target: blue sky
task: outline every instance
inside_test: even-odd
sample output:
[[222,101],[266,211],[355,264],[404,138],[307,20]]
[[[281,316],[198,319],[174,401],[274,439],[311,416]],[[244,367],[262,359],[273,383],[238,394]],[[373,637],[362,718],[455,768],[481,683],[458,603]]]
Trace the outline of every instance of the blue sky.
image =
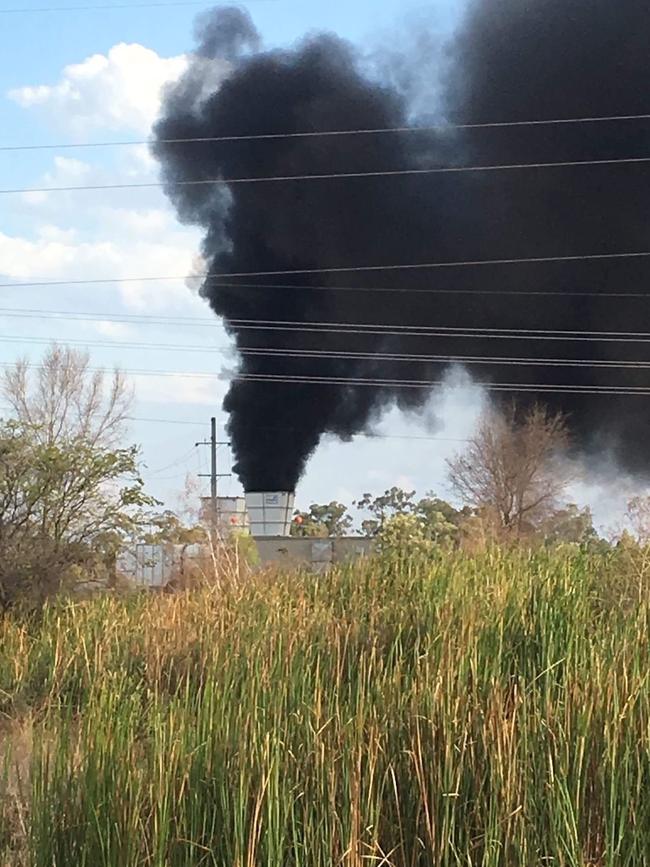
[[[227,384],[215,376],[234,362],[223,350],[230,342],[203,303],[178,279],[154,283],[116,283],[112,285],[4,288],[0,302],[0,364],[25,354],[36,362],[49,340],[87,342],[93,364],[135,371],[136,404],[130,436],[141,445],[148,487],[172,507],[188,473],[206,472],[209,454],[193,445],[208,434],[210,414],[226,422],[219,408]],[[2,13],[13,1],[7,0],[0,7],[0,145],[106,141],[146,138],[158,104],[160,86],[182,72],[184,52],[191,50],[193,21],[201,6],[28,13],[29,6],[92,5],[84,0],[29,0],[21,13]],[[83,192],[0,196],[0,282],[183,275],[191,271],[200,239],[198,232],[179,225],[160,190],[125,190],[108,193]],[[480,406],[480,393],[473,388],[448,388],[420,416],[407,418],[391,412],[376,429],[388,438],[324,443],[312,460],[297,493],[300,504],[337,498],[349,502],[366,491],[379,492],[393,484],[446,494],[445,460],[470,432]],[[267,46],[288,45],[309,31],[331,30],[366,48],[399,44],[402,33],[425,22],[441,32],[450,32],[462,8],[453,0],[426,5],[395,0],[252,0],[247,4]],[[157,180],[157,170],[145,148],[0,152],[0,188]],[[82,311],[102,321],[10,316],[24,310]],[[123,343],[164,343],[167,349],[127,348]],[[196,317],[182,327],[163,318]],[[237,481],[223,482],[223,493],[236,493]],[[228,449],[220,449],[222,469],[230,467]],[[157,325],[143,320],[152,315],[163,317]],[[114,322],[116,316],[139,317],[127,322]]]

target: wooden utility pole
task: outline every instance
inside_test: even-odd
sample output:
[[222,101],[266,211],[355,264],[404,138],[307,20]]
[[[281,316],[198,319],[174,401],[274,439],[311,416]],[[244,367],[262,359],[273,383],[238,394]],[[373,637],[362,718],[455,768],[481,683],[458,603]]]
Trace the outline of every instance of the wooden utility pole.
[[212,416],[211,423],[211,491],[212,511],[215,516],[217,513],[217,483],[218,479],[217,470],[217,433],[216,418]]
[[219,474],[217,471],[217,449],[219,445],[229,445],[229,442],[217,442],[217,421],[215,417],[211,417],[211,435],[210,440],[196,443],[196,446],[209,445],[211,450],[211,470],[210,474],[199,474],[199,478],[210,478],[211,488],[211,513],[216,524],[218,521],[218,478],[230,478],[232,474]]

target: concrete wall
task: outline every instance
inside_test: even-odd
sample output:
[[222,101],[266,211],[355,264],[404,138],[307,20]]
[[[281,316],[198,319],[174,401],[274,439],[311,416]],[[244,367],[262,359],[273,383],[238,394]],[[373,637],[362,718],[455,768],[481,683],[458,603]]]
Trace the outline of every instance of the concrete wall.
[[260,564],[264,566],[274,564],[285,565],[291,567],[307,566],[315,571],[325,571],[329,566],[354,560],[372,553],[374,546],[373,540],[362,537],[342,537],[320,538],[298,537],[255,538],[260,560]]
[[[211,575],[213,566],[209,547],[200,544],[186,545],[159,544],[155,545],[138,544],[119,553],[116,565],[116,574],[131,581],[138,586],[153,588],[164,588],[171,581],[180,581],[193,574]],[[373,540],[360,537],[307,538],[279,536],[255,539],[261,566],[278,565],[290,568],[307,568],[316,572],[324,572],[333,565],[349,562],[371,554],[374,547]]]
[[210,574],[212,566],[209,549],[199,544],[184,545],[166,544],[151,545],[140,543],[119,553],[116,563],[116,576],[129,580],[138,586],[154,588],[163,588],[172,580],[180,580],[194,573]]

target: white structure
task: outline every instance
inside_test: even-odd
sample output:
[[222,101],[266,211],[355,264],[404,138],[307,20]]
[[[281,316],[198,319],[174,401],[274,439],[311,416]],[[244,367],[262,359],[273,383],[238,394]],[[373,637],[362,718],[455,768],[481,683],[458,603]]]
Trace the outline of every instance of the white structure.
[[249,529],[249,520],[244,497],[232,497],[218,496],[216,503],[216,514],[213,513],[212,499],[208,497],[202,497],[202,516],[205,521],[219,531],[223,535],[227,535],[235,531]]
[[181,579],[197,570],[200,570],[207,560],[209,552],[200,544],[153,544],[138,543],[131,549],[125,549],[120,552],[116,561],[116,573],[139,586],[153,588],[162,588],[168,585],[170,581]]
[[245,496],[251,534],[255,537],[285,537],[290,535],[290,531],[295,502],[295,494],[291,492],[248,492]]
[[248,515],[246,507],[246,502],[244,497],[229,497],[221,496],[217,498],[217,522],[225,527],[232,529],[238,529],[247,528],[249,523]]

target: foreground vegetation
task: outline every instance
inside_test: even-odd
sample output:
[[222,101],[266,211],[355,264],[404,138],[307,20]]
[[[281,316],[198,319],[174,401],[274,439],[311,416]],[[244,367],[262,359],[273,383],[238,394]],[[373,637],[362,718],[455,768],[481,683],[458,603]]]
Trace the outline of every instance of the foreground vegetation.
[[326,576],[256,574],[243,583],[177,596],[108,597],[51,606],[30,623],[6,617],[0,635],[0,707],[5,717],[0,831],[1,863],[60,867],[64,865],[264,867],[354,865],[643,865],[650,850],[650,696],[648,685],[650,593],[642,560],[626,560],[620,552],[596,558],[583,553],[492,552],[474,558],[456,553],[435,559],[373,561]]

